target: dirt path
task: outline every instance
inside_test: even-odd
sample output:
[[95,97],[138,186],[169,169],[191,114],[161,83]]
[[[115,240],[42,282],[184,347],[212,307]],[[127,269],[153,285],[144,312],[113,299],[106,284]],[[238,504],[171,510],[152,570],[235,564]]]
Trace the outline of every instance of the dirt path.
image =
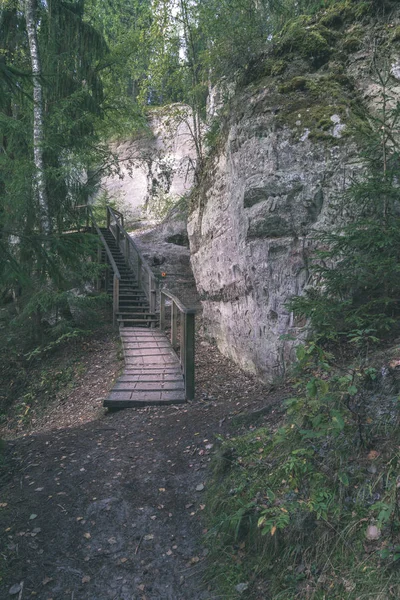
[[[0,499],[0,520],[2,567],[0,587],[0,598],[59,600],[204,600],[218,597],[207,584],[205,573],[206,553],[201,543],[203,498],[209,475],[208,465],[215,446],[215,435],[226,430],[237,413],[258,408],[278,400],[252,378],[243,374],[211,345],[200,339],[197,350],[197,400],[181,407],[134,409],[94,417],[90,408],[88,423],[81,424],[88,382],[82,383],[80,423],[54,430],[54,418],[50,431],[31,434],[8,442],[11,472],[2,487]],[[94,352],[92,359],[95,365],[100,360]],[[74,402],[78,399],[79,391],[74,389]]]

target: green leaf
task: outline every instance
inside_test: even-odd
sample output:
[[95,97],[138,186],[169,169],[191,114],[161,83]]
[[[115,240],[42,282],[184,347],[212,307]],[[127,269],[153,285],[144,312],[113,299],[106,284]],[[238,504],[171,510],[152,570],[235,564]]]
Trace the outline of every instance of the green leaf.
[[301,429],[299,433],[300,433],[304,439],[314,439],[322,437],[326,435],[326,431],[303,430],[302,431]]
[[345,424],[342,414],[337,410],[332,410],[331,412],[331,416],[334,427],[341,432],[344,428]]
[[314,380],[309,381],[306,386],[307,393],[310,398],[315,398],[317,395],[318,391],[315,378]]
[[305,358],[306,354],[305,347],[302,345],[296,347],[296,356],[299,361],[301,361]]

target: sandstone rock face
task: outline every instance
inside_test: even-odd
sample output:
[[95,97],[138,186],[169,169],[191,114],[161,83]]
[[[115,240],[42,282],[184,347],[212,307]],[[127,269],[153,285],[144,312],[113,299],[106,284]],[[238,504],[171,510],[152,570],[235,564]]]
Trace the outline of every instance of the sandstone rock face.
[[236,106],[237,113],[231,120],[226,141],[209,166],[201,188],[197,191],[188,225],[193,270],[202,302],[206,330],[216,341],[220,350],[244,368],[267,380],[282,374],[293,357],[294,342],[287,335],[297,338],[302,332],[301,323],[296,323],[285,305],[289,298],[300,293],[309,279],[308,260],[311,245],[310,232],[342,217],[343,209],[337,199],[346,186],[349,175],[348,159],[355,149],[353,145],[341,139],[340,132],[335,134],[338,118],[333,107],[328,107],[326,116],[332,123],[329,142],[312,139],[303,117],[304,107],[299,108],[296,124],[290,127],[278,122],[280,109],[275,90],[267,85],[261,89],[243,94]]
[[147,133],[135,139],[115,144],[113,148],[120,161],[120,175],[111,176],[103,181],[103,187],[113,199],[117,199],[123,209],[137,219],[152,217],[156,219],[163,217],[168,208],[174,205],[177,200],[192,188],[196,158],[195,148],[190,131],[190,118],[187,107],[180,105],[173,105],[153,112],[149,121],[149,129]]
[[[400,12],[398,8],[391,14],[390,22],[371,19],[364,27],[357,19],[347,22],[344,4],[338,3],[338,14],[322,13],[322,22],[305,28],[294,22],[276,42],[270,54],[254,62],[254,82],[247,76],[247,87],[237,88],[221,121],[218,144],[210,158],[201,184],[192,195],[188,227],[192,267],[203,306],[205,327],[210,337],[214,338],[220,350],[244,368],[267,380],[283,374],[294,357],[295,344],[306,336],[306,323],[296,320],[287,308],[287,301],[310,285],[310,258],[316,243],[314,231],[328,229],[350,216],[344,193],[354,174],[363,170],[353,131],[365,131],[376,116],[382,116],[383,82],[387,81],[387,106],[395,106],[400,96]],[[310,51],[312,36],[318,31],[315,39],[326,39],[326,54],[318,55],[317,49]],[[383,50],[381,58],[373,43],[377,38]],[[289,38],[298,29],[298,37]]]

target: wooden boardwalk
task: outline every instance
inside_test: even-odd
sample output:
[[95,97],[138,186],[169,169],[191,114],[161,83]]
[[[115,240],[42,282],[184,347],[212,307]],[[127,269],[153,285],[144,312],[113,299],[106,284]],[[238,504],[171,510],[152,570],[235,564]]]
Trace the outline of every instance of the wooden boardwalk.
[[121,327],[120,331],[125,359],[125,367],[124,371],[115,384],[104,404],[108,408],[121,408],[182,403],[186,402],[184,381],[180,362],[167,337],[158,329],[139,327]]

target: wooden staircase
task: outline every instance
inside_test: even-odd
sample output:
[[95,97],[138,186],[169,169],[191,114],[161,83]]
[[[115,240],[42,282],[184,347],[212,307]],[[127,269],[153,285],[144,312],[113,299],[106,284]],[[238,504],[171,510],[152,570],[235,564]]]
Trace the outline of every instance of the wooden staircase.
[[[97,280],[98,290],[105,289],[112,297],[112,307],[114,324],[118,324],[125,358],[125,368],[123,373],[115,383],[103,405],[112,409],[182,403],[194,399],[194,353],[195,317],[196,309],[185,307],[178,298],[166,289],[159,289],[155,275],[131,237],[125,229],[123,214],[107,205],[107,227],[99,227],[90,206],[85,206],[86,214],[86,229],[97,234],[99,239],[98,260],[107,265],[105,272],[105,281]],[[167,303],[171,313],[171,339],[167,338],[165,334]]]
[[[121,278],[119,282],[118,301],[119,310],[116,314],[116,319],[120,327],[132,326],[137,327],[148,327],[155,326],[158,321],[156,314],[150,310],[149,303],[143,291],[139,287],[132,269],[128,266],[122,253],[111,231],[106,228],[99,228],[103,236],[118,268]],[[114,291],[113,286],[113,282],[111,279],[107,285],[107,291],[111,296]]]

